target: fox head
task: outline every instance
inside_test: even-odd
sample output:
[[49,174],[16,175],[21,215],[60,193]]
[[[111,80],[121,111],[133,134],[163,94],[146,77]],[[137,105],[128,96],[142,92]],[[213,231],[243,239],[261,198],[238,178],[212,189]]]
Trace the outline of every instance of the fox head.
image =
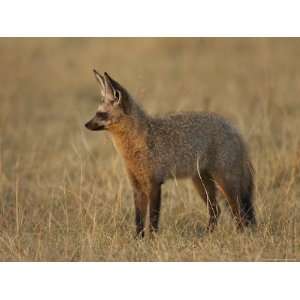
[[105,72],[103,76],[99,74],[95,69],[94,72],[95,76],[99,84],[101,93],[101,99],[96,113],[94,117],[89,121],[84,126],[90,130],[108,130],[113,127],[116,126],[130,114],[131,104],[130,97],[126,90],[116,81],[114,80]]

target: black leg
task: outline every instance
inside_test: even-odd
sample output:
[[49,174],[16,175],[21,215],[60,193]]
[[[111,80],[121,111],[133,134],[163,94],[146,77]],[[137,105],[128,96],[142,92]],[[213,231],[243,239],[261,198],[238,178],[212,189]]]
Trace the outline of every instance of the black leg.
[[152,188],[150,196],[150,232],[157,232],[158,230],[159,225],[159,221],[161,202],[161,186],[160,184],[156,184],[152,186]]
[[137,190],[134,192],[135,204],[135,211],[136,215],[135,218],[136,228],[136,232],[137,238],[141,238],[144,237],[144,234],[145,220],[147,212],[147,208],[148,200],[146,196],[142,191]]

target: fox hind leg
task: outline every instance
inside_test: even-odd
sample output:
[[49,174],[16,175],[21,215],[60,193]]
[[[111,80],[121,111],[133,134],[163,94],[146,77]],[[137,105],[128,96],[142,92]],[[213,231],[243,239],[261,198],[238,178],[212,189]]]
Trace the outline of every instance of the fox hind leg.
[[227,175],[217,179],[218,184],[221,190],[225,196],[229,205],[232,215],[236,223],[237,227],[237,229],[242,230],[244,227],[245,223],[242,216],[241,201],[241,194],[239,181],[232,176],[231,175]]
[[195,175],[192,179],[195,187],[207,206],[209,214],[209,222],[207,228],[208,231],[211,232],[214,230],[218,222],[218,219],[220,215],[221,211],[216,199],[216,187],[212,177],[209,173],[205,171],[200,174]]

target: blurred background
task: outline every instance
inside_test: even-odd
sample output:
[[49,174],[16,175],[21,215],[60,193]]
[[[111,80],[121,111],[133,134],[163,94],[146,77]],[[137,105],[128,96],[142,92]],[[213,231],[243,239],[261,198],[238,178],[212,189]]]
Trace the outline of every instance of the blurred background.
[[[148,111],[154,114],[172,111],[191,110],[195,111],[210,110],[217,112],[232,120],[241,131],[249,144],[257,174],[257,208],[263,222],[275,230],[277,225],[283,230],[281,221],[289,219],[288,227],[278,234],[279,240],[286,243],[274,254],[270,237],[270,252],[263,252],[258,258],[278,256],[297,257],[296,248],[295,221],[299,216],[295,200],[300,195],[299,168],[300,85],[300,39],[290,38],[0,38],[0,228],[2,236],[0,240],[0,259],[7,260],[73,260],[107,259],[116,260],[163,259],[217,259],[254,258],[243,250],[234,256],[223,257],[217,250],[207,257],[200,253],[166,257],[150,256],[136,256],[135,252],[119,254],[124,242],[116,243],[117,252],[113,252],[111,236],[116,235],[118,224],[126,224],[123,235],[133,229],[131,193],[121,161],[114,149],[107,133],[88,132],[83,125],[96,111],[100,92],[91,69],[95,68],[101,73],[105,71],[127,88],[134,98]],[[183,212],[192,215],[197,220],[206,220],[205,208],[194,216],[195,208],[200,201],[188,185],[181,189],[166,188],[166,207],[183,218],[178,230],[188,231],[192,225],[185,225]],[[165,224],[172,229],[174,224],[170,215]],[[184,202],[168,201],[175,197],[189,200]],[[274,197],[286,200],[273,202]]]

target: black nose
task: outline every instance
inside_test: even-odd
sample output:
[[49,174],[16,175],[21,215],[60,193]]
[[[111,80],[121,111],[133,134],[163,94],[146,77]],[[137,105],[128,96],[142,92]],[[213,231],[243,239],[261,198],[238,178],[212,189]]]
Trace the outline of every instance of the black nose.
[[88,121],[85,125],[85,127],[89,129],[89,123]]

